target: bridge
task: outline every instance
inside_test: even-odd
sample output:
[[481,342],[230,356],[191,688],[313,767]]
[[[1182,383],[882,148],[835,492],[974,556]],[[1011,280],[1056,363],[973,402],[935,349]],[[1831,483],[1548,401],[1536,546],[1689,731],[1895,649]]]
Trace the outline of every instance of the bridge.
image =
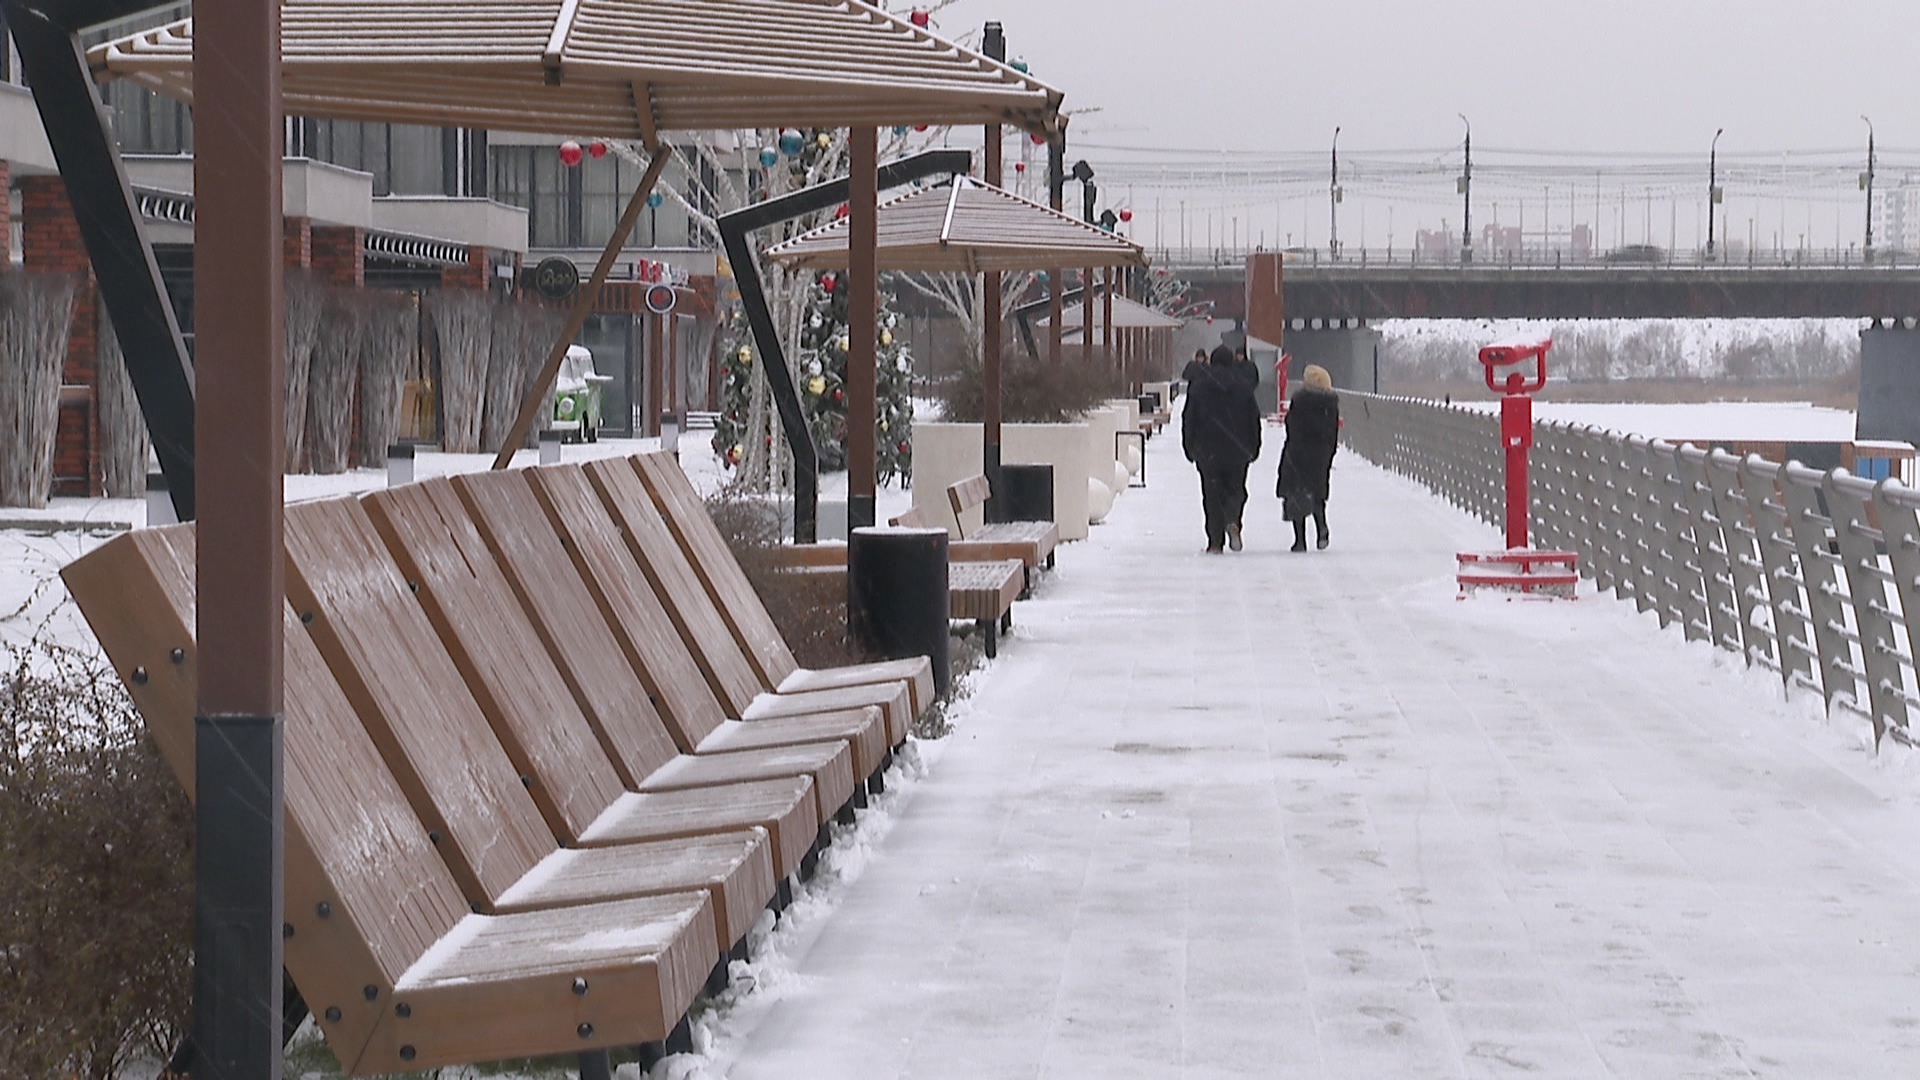
[[[1501,318],[1570,319],[1668,318],[1905,318],[1920,315],[1920,264],[1874,264],[1813,261],[1757,264],[1549,262],[1448,264],[1349,260],[1284,256],[1283,303],[1289,321],[1325,324],[1347,320]],[[1235,264],[1177,269],[1191,285],[1190,300],[1211,305],[1214,316],[1238,319],[1246,317],[1245,260]]]
[[[1331,550],[1288,554],[1271,488],[1277,437],[1255,469],[1245,553],[1202,557],[1197,484],[1172,431],[1149,445],[1151,487],[1125,496],[1106,525],[1062,557],[995,666],[911,782],[888,794],[889,826],[825,872],[840,884],[801,901],[823,917],[775,941],[758,976],[771,993],[715,1020],[706,1076],[820,1076],[1813,1077],[1908,1075],[1920,1043],[1920,821],[1904,746],[1914,687],[1904,612],[1913,612],[1913,494],[1576,429],[1542,430],[1534,521],[1556,543],[1575,544],[1594,579],[1571,604],[1454,600],[1453,552],[1498,542],[1484,515],[1500,498],[1493,418],[1425,403],[1347,398],[1349,447],[1335,468]],[[1879,569],[1877,535],[1899,574]]]

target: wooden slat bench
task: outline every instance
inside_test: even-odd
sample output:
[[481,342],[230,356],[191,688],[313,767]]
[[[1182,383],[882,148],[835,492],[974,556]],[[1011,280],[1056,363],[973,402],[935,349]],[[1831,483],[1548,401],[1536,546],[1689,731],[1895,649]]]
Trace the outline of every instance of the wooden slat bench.
[[[951,553],[960,542],[950,543],[948,570],[950,619],[974,622],[983,637],[988,658],[997,658],[998,637],[1011,627],[1013,603],[1026,593],[1027,569],[1018,559],[959,559]],[[844,591],[848,547],[843,544],[815,544],[811,545],[783,545],[775,551],[775,561],[789,572],[837,576]],[[916,511],[891,519],[893,525],[907,525],[918,516]]]
[[954,515],[959,539],[964,541],[993,542],[1019,546],[1021,553],[1018,557],[1029,567],[1037,567],[1043,563],[1048,569],[1054,565],[1055,551],[1059,541],[1058,526],[1052,522],[1013,522],[984,524],[968,536],[965,525],[965,513],[985,504],[991,495],[990,484],[984,475],[977,474],[947,486],[947,493],[950,507]]
[[[872,706],[740,723],[729,718],[605,513],[550,519],[525,470],[508,470],[461,477],[451,483],[578,702],[608,745],[609,755],[630,786],[638,785],[653,768],[658,749],[648,754],[619,733],[633,726],[630,713],[656,715],[681,752],[704,754],[770,748],[830,740],[850,743],[856,777],[870,780],[884,767],[889,747],[884,717]],[[595,498],[583,475],[570,474],[575,499]]]
[[[632,463],[618,458],[588,463],[583,470],[565,465],[532,470],[537,487],[557,497],[571,472],[584,471],[601,502],[602,512],[609,516],[728,710],[746,721],[805,712],[876,705],[885,710],[891,746],[903,745],[916,717],[908,678],[852,683],[824,689],[773,693],[755,665],[644,487]],[[557,501],[552,508],[556,522],[586,520],[593,510],[579,501],[563,507]],[[769,634],[783,651],[786,645],[768,619]]]
[[[570,694],[471,524],[460,530],[459,499],[444,482],[398,489],[450,501],[452,512],[437,522],[456,543],[416,552],[403,571],[364,506],[352,498],[300,504],[287,509],[287,595],[310,622],[311,633],[420,810],[449,820],[443,830],[462,849],[493,850],[496,830],[474,830],[463,844],[454,809],[468,816],[504,812],[530,800],[550,847],[555,836],[577,847],[631,843],[658,826],[649,820],[655,795],[755,781],[774,781],[771,787],[749,793],[761,811],[752,822],[779,839],[781,876],[813,842],[821,824],[851,798],[853,781],[850,755],[844,743],[756,751],[752,756],[694,757],[680,755],[656,719],[649,729],[638,714],[623,737],[654,765],[630,792]],[[737,826],[734,811],[712,811],[706,832]],[[777,801],[796,790],[795,780],[807,781],[800,805]],[[452,585],[458,574],[482,583],[464,591]],[[690,807],[682,800],[675,823],[684,830]],[[416,517],[407,522],[424,533],[431,526]],[[701,796],[725,805],[727,792]]]
[[765,690],[788,693],[866,684],[904,682],[909,689],[913,716],[923,716],[935,703],[931,663],[924,657],[867,663],[829,669],[802,669],[706,510],[703,502],[672,455],[658,452],[639,455],[629,463],[640,477],[645,489],[758,674]]
[[[285,626],[285,963],[344,1071],[354,1076],[658,1042],[678,1025],[719,955],[710,894],[694,891],[512,914],[477,914],[436,838],[417,815],[290,605]],[[192,526],[134,531],[67,566],[62,575],[184,789],[194,790],[195,643]]]

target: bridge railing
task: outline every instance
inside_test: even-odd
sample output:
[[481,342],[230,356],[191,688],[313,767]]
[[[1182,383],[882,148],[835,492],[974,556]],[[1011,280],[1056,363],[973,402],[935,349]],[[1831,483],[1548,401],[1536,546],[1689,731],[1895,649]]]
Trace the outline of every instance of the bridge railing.
[[[1325,249],[1287,249],[1282,252],[1289,267],[1352,271],[1387,268],[1479,271],[1517,269],[1587,270],[1625,272],[1655,270],[1891,270],[1920,268],[1920,253],[1877,248],[1870,263],[1857,248],[1806,248],[1720,252],[1711,260],[1699,249],[1658,249],[1639,246],[1628,249],[1589,251],[1531,248],[1518,251],[1476,251],[1472,263],[1463,263],[1457,250],[1438,253],[1407,248],[1347,248],[1336,259]],[[1159,247],[1149,249],[1155,265],[1177,270],[1213,270],[1242,268],[1247,257],[1264,249],[1225,247]]]
[[[1530,525],[1538,546],[1578,552],[1583,576],[1694,640],[1711,643],[1775,673],[1787,684],[1822,693],[1830,713],[1845,712],[1870,722],[1875,740],[1917,741],[1909,720],[1920,710],[1920,690],[1913,661],[1920,610],[1920,493],[1895,480],[1867,481],[1839,469],[1823,472],[1804,466],[1560,423],[1539,423],[1535,430]],[[1358,455],[1415,480],[1497,528],[1504,512],[1503,464],[1496,413],[1423,401],[1347,393],[1344,438]]]

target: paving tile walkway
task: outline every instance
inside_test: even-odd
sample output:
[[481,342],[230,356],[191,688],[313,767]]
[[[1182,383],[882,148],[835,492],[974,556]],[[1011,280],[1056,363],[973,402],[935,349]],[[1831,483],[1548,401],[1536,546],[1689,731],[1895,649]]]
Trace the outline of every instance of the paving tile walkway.
[[1331,551],[1289,554],[1270,486],[1278,445],[1255,467],[1246,552],[1203,558],[1196,482],[1171,431],[1151,445],[1151,488],[1129,492],[1088,542],[1068,546],[964,720],[787,981],[713,1066],[737,1080],[789,1077],[1883,1077],[1920,1075],[1920,812],[1912,780],[1875,763],[1774,689],[1606,597],[1555,605],[1453,600],[1452,552],[1493,542],[1494,534],[1406,482],[1344,455],[1336,468]]

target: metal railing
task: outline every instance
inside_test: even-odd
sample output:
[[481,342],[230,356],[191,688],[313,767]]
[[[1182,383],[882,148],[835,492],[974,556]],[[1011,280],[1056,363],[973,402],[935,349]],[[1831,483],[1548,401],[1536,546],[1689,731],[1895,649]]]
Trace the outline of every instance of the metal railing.
[[[1667,249],[1582,251],[1532,248],[1518,251],[1476,251],[1472,262],[1463,262],[1457,249],[1437,253],[1405,247],[1361,249],[1343,249],[1337,258],[1322,248],[1282,250],[1288,268],[1355,271],[1410,270],[1485,272],[1512,270],[1582,270],[1618,273],[1689,270],[1706,272],[1831,270],[1848,272],[1910,270],[1920,267],[1920,252],[1876,248],[1870,261],[1855,248],[1789,248],[1717,253],[1710,261],[1703,250]],[[1227,245],[1216,247],[1155,247],[1148,250],[1155,265],[1175,270],[1199,271],[1243,268],[1247,257],[1267,248]]]
[[[1533,451],[1530,525],[1536,546],[1577,552],[1582,575],[1695,640],[1713,643],[1779,675],[1785,684],[1822,693],[1829,712],[1843,710],[1870,721],[1875,737],[1914,743],[1908,719],[1920,704],[1913,657],[1918,643],[1907,612],[1920,612],[1920,493],[1893,479],[1872,482],[1838,469],[1823,472],[1804,466],[1560,423],[1537,423]],[[1503,457],[1496,414],[1426,401],[1347,393],[1344,437],[1350,449],[1377,465],[1408,476],[1480,519],[1499,527],[1504,515]]]

